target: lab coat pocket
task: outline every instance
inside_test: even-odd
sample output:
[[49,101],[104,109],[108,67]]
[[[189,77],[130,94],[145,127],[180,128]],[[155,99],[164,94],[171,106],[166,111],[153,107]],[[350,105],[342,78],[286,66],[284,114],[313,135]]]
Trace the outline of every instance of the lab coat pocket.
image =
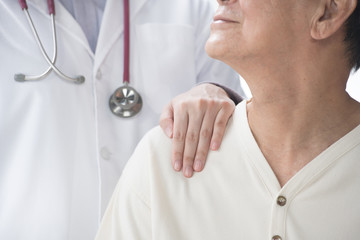
[[144,102],[148,104],[152,111],[157,113],[161,113],[163,106],[171,100],[175,96],[189,89],[196,83],[195,52],[195,35],[193,26],[183,25],[149,23],[136,26],[136,32],[135,32],[137,43],[135,44],[137,47],[135,55],[137,56],[135,65],[138,65],[136,75],[144,96]]

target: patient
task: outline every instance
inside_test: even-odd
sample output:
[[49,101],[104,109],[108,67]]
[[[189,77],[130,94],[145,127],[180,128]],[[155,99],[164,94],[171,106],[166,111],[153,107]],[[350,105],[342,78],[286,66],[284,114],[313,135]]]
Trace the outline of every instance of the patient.
[[209,55],[230,65],[247,81],[253,96],[251,100],[239,104],[229,124],[220,151],[210,153],[205,171],[197,174],[190,180],[171,170],[171,142],[158,127],[148,133],[138,146],[122,175],[102,222],[97,239],[186,240],[226,240],[230,239],[271,240],[317,240],[360,239],[360,104],[349,97],[345,90],[346,83],[351,70],[360,67],[360,26],[359,5],[357,0],[226,0],[220,1],[206,48]]

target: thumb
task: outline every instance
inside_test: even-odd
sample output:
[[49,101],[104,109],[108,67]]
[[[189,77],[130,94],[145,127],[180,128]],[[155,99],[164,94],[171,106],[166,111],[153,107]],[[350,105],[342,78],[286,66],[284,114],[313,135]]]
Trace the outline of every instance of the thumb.
[[166,135],[170,138],[172,138],[173,134],[174,115],[174,113],[173,108],[171,104],[169,104],[165,106],[160,117],[160,126]]

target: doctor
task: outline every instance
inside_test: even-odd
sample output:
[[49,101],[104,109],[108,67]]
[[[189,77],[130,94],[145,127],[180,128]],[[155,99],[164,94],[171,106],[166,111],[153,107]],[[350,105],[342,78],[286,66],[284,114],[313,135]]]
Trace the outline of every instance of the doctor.
[[[39,74],[49,67],[40,53],[25,17],[17,1],[13,0],[1,0],[0,8],[0,158],[0,239],[55,240],[85,240],[94,238],[104,209],[126,162],[138,141],[148,129],[156,125],[164,105],[177,95],[188,90],[196,84],[203,81],[216,82],[233,89],[239,89],[237,74],[223,64],[209,59],[202,49],[209,33],[208,27],[213,15],[213,4],[206,0],[131,0],[130,17],[131,25],[130,84],[143,96],[143,109],[135,117],[124,119],[115,116],[108,107],[109,97],[122,84],[123,64],[123,3],[118,0],[99,1],[55,1],[58,44],[58,55],[56,66],[70,76],[82,74],[86,79],[83,84],[78,85],[64,81],[52,72],[48,77],[40,81],[19,83],[14,80],[14,73]],[[51,24],[45,0],[28,0],[29,10],[46,50],[51,56],[52,50]],[[96,28],[95,34],[86,26],[86,21]],[[83,8],[75,4],[80,2],[84,4]],[[89,9],[94,11],[86,18]]]

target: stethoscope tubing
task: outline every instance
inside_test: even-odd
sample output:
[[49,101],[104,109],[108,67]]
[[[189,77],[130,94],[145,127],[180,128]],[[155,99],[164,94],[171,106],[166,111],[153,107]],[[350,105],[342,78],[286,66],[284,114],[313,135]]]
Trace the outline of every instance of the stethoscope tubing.
[[[30,24],[37,43],[40,49],[42,54],[52,70],[56,72],[60,77],[71,82],[79,83],[83,83],[85,79],[83,76],[77,76],[74,78],[69,77],[62,73],[53,63],[50,59],[45,50],[37,32],[34,26],[33,22],[29,13],[27,9],[24,10],[26,11],[24,11],[28,19]],[[55,49],[58,49],[57,48],[56,34],[55,25],[53,25],[54,39],[54,43],[55,41],[56,45]],[[54,14],[50,14],[50,15],[53,21],[55,17]],[[56,51],[58,50],[53,50]]]
[[25,0],[19,0],[20,5],[25,14],[31,28],[36,41],[43,56],[49,65],[49,68],[42,74],[35,76],[29,76],[22,74],[15,74],[14,77],[15,80],[21,82],[28,80],[32,81],[39,80],[47,76],[52,70],[61,78],[70,82],[80,84],[85,81],[85,77],[81,75],[72,78],[62,73],[55,65],[56,60],[57,56],[57,39],[56,35],[55,16],[55,8],[53,0],[47,0],[48,4],[49,14],[51,17],[52,26],[54,55],[51,61],[49,57],[45,50],[38,34],[31,17],[28,11],[28,7]]
[[141,109],[143,104],[142,99],[139,93],[133,88],[129,86],[130,80],[130,18],[130,7],[129,0],[123,0],[124,6],[124,59],[123,82],[124,85],[115,90],[115,91],[110,97],[109,102],[109,106],[112,113],[119,117],[123,118],[127,118],[132,117],[139,113]]
[[[143,105],[141,96],[135,89],[129,86],[130,80],[130,71],[129,67],[130,63],[130,13],[129,0],[123,0],[124,4],[124,59],[123,86],[118,88],[110,97],[109,101],[109,105],[111,112],[120,117],[126,118],[131,117],[139,113]],[[36,41],[39,48],[44,58],[49,65],[46,71],[39,75],[28,76],[24,74],[15,74],[14,79],[19,82],[30,81],[34,81],[42,79],[53,71],[61,78],[70,82],[80,84],[85,81],[85,77],[80,75],[73,78],[69,77],[61,72],[55,65],[57,57],[57,42],[55,18],[55,9],[54,0],[47,0],[49,13],[52,25],[53,49],[53,57],[51,60],[44,48],[33,22],[29,12],[26,0],[18,0],[21,7],[25,14]]]
[[[14,77],[16,81],[21,81],[19,82],[26,81],[36,81],[41,80],[48,76],[51,72],[53,68],[52,68],[51,64],[46,71],[39,75],[31,75],[17,74],[16,73]],[[53,45],[53,57],[51,61],[53,65],[56,63],[57,55],[57,41],[55,25],[55,19],[53,13],[51,16],[52,29]],[[32,31],[36,39],[39,39],[35,36],[38,36],[37,32],[35,28],[31,19],[30,15],[28,14],[29,13],[25,14],[29,20]],[[43,49],[41,41],[37,44],[41,46],[40,49]]]
[[129,4],[129,0],[125,0],[123,1],[124,3],[124,64],[123,79],[123,83],[125,84],[129,84],[130,82],[130,56],[130,15],[129,8],[130,10]]

